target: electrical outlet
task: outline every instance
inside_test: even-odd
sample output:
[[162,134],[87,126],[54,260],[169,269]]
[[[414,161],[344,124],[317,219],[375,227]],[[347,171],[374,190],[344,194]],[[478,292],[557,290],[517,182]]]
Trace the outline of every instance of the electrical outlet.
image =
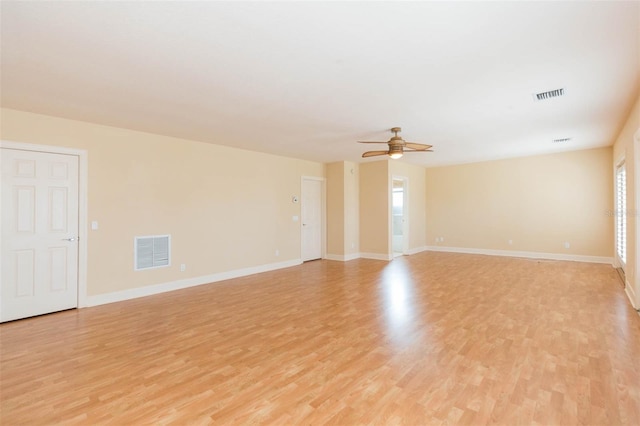
[[275,252],[275,256],[279,256],[279,249],[276,249]]
[[181,264],[180,267],[180,271],[183,272],[186,270],[186,264]]
[[570,243],[568,242],[564,242],[564,247],[565,249],[569,249],[570,247]]
[[508,244],[511,245],[513,245],[513,240],[509,239],[511,240],[508,240]]

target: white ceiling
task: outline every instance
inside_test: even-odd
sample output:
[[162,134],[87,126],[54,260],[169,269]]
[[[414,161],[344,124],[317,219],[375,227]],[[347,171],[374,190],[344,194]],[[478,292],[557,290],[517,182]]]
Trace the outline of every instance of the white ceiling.
[[[323,162],[347,160],[360,161],[360,154],[372,147],[358,144],[357,140],[388,140],[391,126],[402,126],[405,140],[433,144],[436,152],[406,154],[404,160],[429,166],[519,156],[611,145],[638,94],[640,81],[639,40],[640,2],[370,2],[45,2],[1,2],[2,105],[6,107]],[[566,97],[534,103],[532,93],[566,87]],[[552,138],[574,138],[566,144],[551,143]]]

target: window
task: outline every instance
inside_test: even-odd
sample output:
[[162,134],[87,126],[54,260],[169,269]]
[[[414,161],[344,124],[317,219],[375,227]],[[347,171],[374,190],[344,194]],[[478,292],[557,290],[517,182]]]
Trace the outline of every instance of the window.
[[623,270],[626,263],[626,221],[627,217],[626,194],[626,170],[624,162],[616,168],[616,194],[615,198],[616,236],[616,254]]

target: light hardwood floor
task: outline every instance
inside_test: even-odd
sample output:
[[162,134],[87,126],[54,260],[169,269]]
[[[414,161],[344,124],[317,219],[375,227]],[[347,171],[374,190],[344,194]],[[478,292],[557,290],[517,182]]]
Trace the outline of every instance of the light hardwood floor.
[[423,253],[386,262],[363,259],[347,262],[315,261],[301,266],[125,302],[59,313],[0,325],[1,424],[254,424],[544,424],[640,425],[640,319],[627,300],[615,271],[606,265],[438,253]]

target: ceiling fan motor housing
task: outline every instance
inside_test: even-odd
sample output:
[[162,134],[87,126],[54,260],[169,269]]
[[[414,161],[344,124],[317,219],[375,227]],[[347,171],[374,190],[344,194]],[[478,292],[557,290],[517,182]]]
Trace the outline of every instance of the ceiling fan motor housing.
[[391,155],[396,153],[401,154],[403,153],[403,149],[402,145],[389,145],[389,149],[388,154]]

